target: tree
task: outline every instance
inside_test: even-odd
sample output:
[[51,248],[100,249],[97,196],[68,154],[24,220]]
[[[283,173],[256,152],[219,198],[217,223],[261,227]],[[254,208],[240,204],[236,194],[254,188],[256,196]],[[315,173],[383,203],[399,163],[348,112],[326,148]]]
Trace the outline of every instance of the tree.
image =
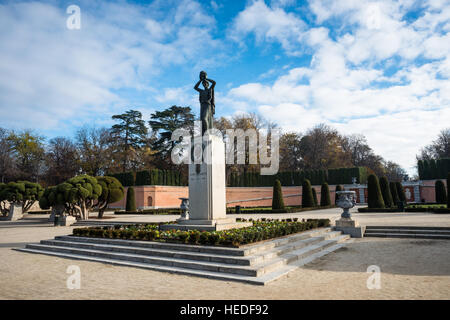
[[79,171],[78,153],[75,144],[67,138],[63,137],[57,137],[50,140],[47,147],[47,151],[45,155],[46,170],[45,177],[45,182],[51,185],[56,185],[76,175]]
[[401,166],[396,163],[391,161],[388,161],[384,163],[384,168],[385,174],[388,180],[391,181],[398,181],[400,182],[408,179],[408,175],[406,171]]
[[124,188],[120,182],[116,178],[108,176],[100,176],[96,178],[98,182],[102,188],[102,193],[98,198],[96,206],[99,208],[98,217],[100,220],[103,216],[104,212],[109,204],[119,201],[124,198]]
[[127,191],[126,202],[126,211],[128,212],[132,212],[136,211],[135,193],[133,187],[129,187]]
[[310,207],[314,207],[314,201],[311,184],[309,180],[305,178],[302,184],[302,206],[303,208]]
[[393,204],[393,199],[390,189],[389,183],[387,177],[381,177],[379,182],[380,184],[381,191],[383,198],[385,206],[389,208],[389,207],[393,207],[394,203]]
[[435,195],[436,203],[441,204],[446,204],[447,202],[447,194],[446,189],[444,184],[441,180],[437,180],[435,183]]
[[15,172],[14,162],[13,155],[13,149],[14,147],[12,142],[9,138],[10,135],[8,131],[0,127],[0,182],[3,183],[11,180],[14,178]]
[[385,206],[378,179],[375,175],[371,174],[368,178],[368,207],[371,208],[384,208]]
[[6,200],[1,198],[1,195],[3,190],[6,186],[6,184],[0,182],[0,214],[3,216],[7,216],[9,211],[9,202]]
[[118,147],[119,159],[121,159],[121,163],[122,173],[132,168],[132,164],[130,162],[130,153],[141,148],[146,141],[147,131],[144,120],[142,120],[142,113],[135,110],[130,110],[122,114],[112,116],[112,119],[120,122],[112,126],[111,135],[116,142]]
[[39,184],[27,181],[19,181],[15,182],[10,182],[1,188],[0,197],[0,201],[7,201],[11,203],[16,203],[22,205],[22,212],[24,213],[28,212],[35,202],[38,201],[43,194],[44,190]]
[[54,206],[63,208],[60,211],[65,211],[69,214],[79,216],[81,220],[89,220],[89,212],[94,205],[96,200],[102,195],[102,188],[95,177],[87,175],[79,175],[68,180],[56,186],[48,187],[45,191],[39,202],[42,209],[47,209]]
[[330,193],[328,183],[323,183],[321,187],[321,195],[320,206],[330,206],[331,204]]
[[183,107],[174,105],[169,108],[162,111],[157,111],[151,115],[151,119],[149,123],[152,130],[157,135],[152,144],[152,149],[155,151],[158,158],[163,161],[170,159],[172,150],[180,141],[171,141],[172,133],[177,129],[187,129],[192,135],[194,122],[194,115],[190,107]]
[[88,175],[95,176],[104,175],[111,168],[117,167],[120,170],[120,163],[115,164],[112,152],[113,139],[111,135],[111,130],[104,128],[100,128],[84,126],[77,131],[75,137],[75,142],[79,156],[79,164],[83,173]]
[[403,186],[402,186],[401,182],[396,182],[397,193],[400,201],[404,203],[406,202],[406,197]]
[[280,160],[279,167],[281,171],[298,171],[304,168],[304,162],[302,157],[301,148],[301,134],[293,132],[284,134],[280,137],[279,146],[279,154]]
[[396,206],[400,200],[398,194],[396,184],[395,182],[391,182],[390,181],[389,186],[391,193],[393,201],[393,205]]
[[27,180],[37,182],[39,178],[41,168],[44,158],[44,148],[43,144],[44,138],[38,135],[34,134],[29,130],[18,133],[11,133],[8,138],[11,142],[13,149],[13,156],[16,160],[17,176],[18,180]]
[[419,160],[427,160],[443,158],[450,158],[450,128],[446,128],[441,131],[438,136],[436,140],[435,140],[429,145],[424,147],[416,157]]
[[272,206],[272,210],[285,210],[284,202],[283,198],[282,189],[281,185],[280,180],[276,179],[273,188]]

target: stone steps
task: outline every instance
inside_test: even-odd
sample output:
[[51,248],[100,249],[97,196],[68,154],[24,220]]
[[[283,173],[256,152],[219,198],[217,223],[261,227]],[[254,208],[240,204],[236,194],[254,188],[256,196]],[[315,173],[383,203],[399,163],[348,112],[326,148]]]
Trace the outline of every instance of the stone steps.
[[411,238],[430,239],[443,240],[450,239],[450,228],[446,227],[430,227],[408,226],[367,226],[364,236],[367,237],[376,237],[399,238]]
[[188,245],[143,241],[63,236],[56,237],[52,240],[44,240],[37,244],[29,244],[23,249],[18,249],[19,251],[44,254],[66,258],[101,262],[197,276],[256,284],[264,284],[276,279],[322,255],[326,254],[342,246],[349,237],[329,228],[322,228],[259,243],[242,246],[238,248]]

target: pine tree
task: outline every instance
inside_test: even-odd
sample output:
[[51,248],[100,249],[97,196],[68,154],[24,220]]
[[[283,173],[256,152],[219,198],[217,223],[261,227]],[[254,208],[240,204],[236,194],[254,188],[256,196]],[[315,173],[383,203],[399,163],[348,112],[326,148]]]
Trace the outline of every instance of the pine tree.
[[393,201],[393,205],[396,206],[398,204],[399,200],[399,198],[395,182],[390,182],[389,185]]
[[400,201],[404,203],[406,202],[406,198],[403,186],[402,186],[401,182],[396,182],[396,186],[398,195]]
[[318,206],[318,202],[317,195],[315,188],[312,188],[312,192],[314,204],[314,207],[317,207]]

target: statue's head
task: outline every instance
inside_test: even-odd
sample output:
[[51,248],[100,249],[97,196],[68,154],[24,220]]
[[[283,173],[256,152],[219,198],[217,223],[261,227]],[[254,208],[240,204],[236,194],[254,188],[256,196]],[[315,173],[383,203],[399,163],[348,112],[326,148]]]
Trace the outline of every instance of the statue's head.
[[199,76],[200,78],[200,80],[205,80],[207,75],[208,74],[204,71],[201,71]]
[[209,85],[208,81],[204,80],[203,79],[202,83],[205,89],[208,89]]

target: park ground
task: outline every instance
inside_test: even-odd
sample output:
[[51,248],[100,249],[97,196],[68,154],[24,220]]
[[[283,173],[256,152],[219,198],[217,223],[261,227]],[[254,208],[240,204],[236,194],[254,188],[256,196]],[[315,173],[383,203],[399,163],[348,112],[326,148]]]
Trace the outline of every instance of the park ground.
[[[165,273],[135,268],[126,267],[19,252],[12,249],[24,247],[28,243],[71,233],[73,227],[54,227],[46,221],[46,215],[28,215],[25,219],[17,222],[0,222],[0,299],[176,299],[316,299],[450,299],[450,240],[395,239],[371,238],[355,239],[343,248],[292,272],[287,276],[264,286],[259,286]],[[353,213],[353,217],[365,225],[450,226],[450,216],[425,213]],[[268,217],[329,218],[333,221],[340,216],[340,208],[294,214],[260,215],[234,215],[247,218]],[[114,216],[110,212],[106,216],[116,221],[152,222],[174,220],[179,216]],[[81,275],[81,289],[68,289],[66,283],[69,276],[66,269],[72,265],[80,266]],[[373,264],[381,269],[381,289],[367,289],[367,280],[370,275],[366,269]]]

